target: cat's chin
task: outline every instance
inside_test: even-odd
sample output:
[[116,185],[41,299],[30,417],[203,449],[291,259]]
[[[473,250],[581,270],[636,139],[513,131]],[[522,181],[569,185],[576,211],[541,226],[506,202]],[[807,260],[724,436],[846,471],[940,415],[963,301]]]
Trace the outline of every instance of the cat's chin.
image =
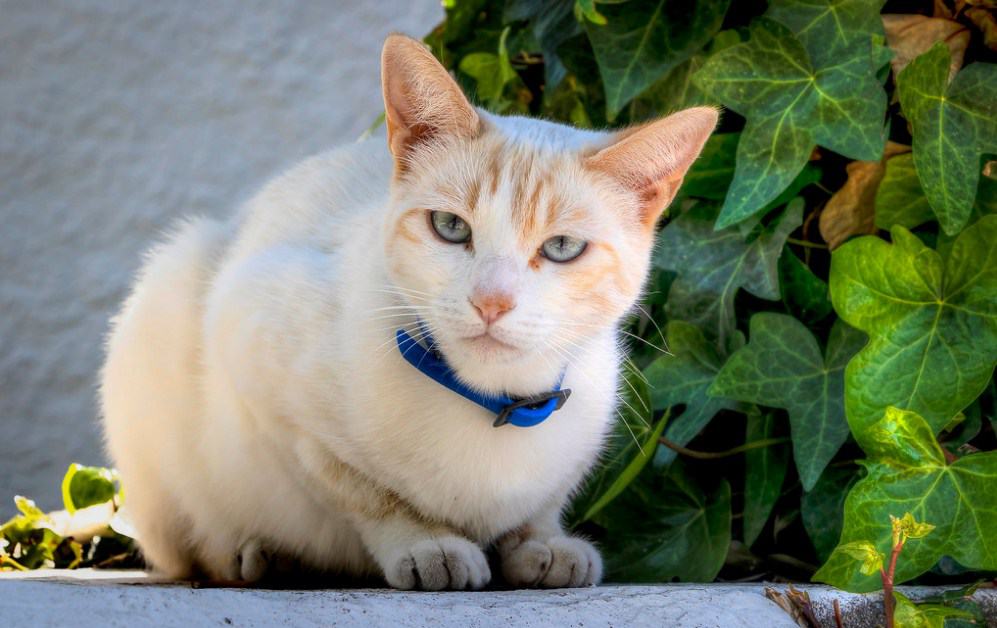
[[480,361],[489,364],[503,364],[511,362],[523,356],[523,350],[509,343],[502,341],[487,333],[460,339],[460,343],[468,354]]

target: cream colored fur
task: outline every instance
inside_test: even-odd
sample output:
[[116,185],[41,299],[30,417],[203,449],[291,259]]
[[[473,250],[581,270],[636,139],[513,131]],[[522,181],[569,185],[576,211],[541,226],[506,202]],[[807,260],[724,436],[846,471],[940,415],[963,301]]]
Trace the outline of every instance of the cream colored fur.
[[[588,542],[566,536],[558,520],[569,496],[592,467],[614,419],[620,363],[616,326],[636,300],[646,274],[654,231],[638,219],[643,202],[631,171],[617,178],[590,163],[615,137],[532,120],[463,112],[460,124],[480,123],[477,134],[449,133],[444,123],[433,137],[394,142],[395,156],[378,140],[352,145],[308,160],[269,184],[230,221],[188,220],[150,254],[130,296],[113,324],[101,389],[107,447],[123,478],[129,510],[150,565],[169,575],[255,580],[265,575],[275,555],[327,572],[380,575],[397,588],[481,588],[491,577],[484,550],[495,544],[506,580],[517,586],[580,586],[600,581],[600,556]],[[564,408],[535,428],[493,427],[490,413],[433,382],[402,359],[392,339],[399,326],[414,331],[423,320],[460,377],[480,389],[526,395],[549,389],[563,370],[572,395]],[[500,158],[493,185],[479,185],[495,155],[529,155],[537,172],[548,172],[546,216],[598,243],[570,268],[535,259],[511,215],[523,174]],[[477,183],[479,194],[473,217],[474,250],[436,240],[425,219],[405,218],[413,208],[466,211],[459,191]],[[518,350],[466,339],[487,330],[467,300],[473,291],[500,289],[514,293],[518,304],[487,331]],[[711,111],[683,155],[691,163],[716,120]],[[427,72],[438,81],[443,69],[401,67],[385,73]],[[419,45],[395,36],[385,49],[412,50]],[[615,268],[599,280],[585,268]],[[385,76],[387,102],[395,99]]]

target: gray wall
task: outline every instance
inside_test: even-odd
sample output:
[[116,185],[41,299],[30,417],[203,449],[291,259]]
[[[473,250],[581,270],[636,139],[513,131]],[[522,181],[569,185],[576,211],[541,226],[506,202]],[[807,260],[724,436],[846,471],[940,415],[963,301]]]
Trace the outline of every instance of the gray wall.
[[48,509],[59,506],[59,482],[68,463],[105,464],[96,421],[95,385],[108,318],[122,298],[147,244],[184,213],[228,213],[273,174],[312,153],[356,138],[381,111],[378,55],[384,36],[393,30],[421,36],[443,17],[438,0],[341,0],[81,1],[0,0],[0,517],[13,513],[12,494],[26,494]]

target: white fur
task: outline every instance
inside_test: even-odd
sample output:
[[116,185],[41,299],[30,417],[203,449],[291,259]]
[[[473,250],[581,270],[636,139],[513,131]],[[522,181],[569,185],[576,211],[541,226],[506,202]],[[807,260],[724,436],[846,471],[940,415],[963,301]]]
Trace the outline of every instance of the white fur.
[[[602,568],[592,547],[562,538],[558,514],[593,463],[613,420],[620,358],[614,325],[635,296],[603,328],[575,330],[564,386],[574,391],[564,408],[536,428],[493,427],[490,413],[433,382],[402,359],[392,339],[396,328],[414,323],[410,308],[422,305],[419,294],[433,294],[433,309],[425,311],[446,354],[464,379],[481,388],[523,394],[549,389],[568,361],[564,352],[545,351],[541,342],[551,322],[564,319],[554,274],[541,274],[539,279],[503,263],[515,253],[502,250],[502,242],[514,242],[496,207],[492,223],[477,228],[476,261],[461,269],[437,251],[434,263],[396,258],[384,240],[397,213],[411,206],[404,188],[391,197],[392,159],[383,143],[371,141],[311,158],[269,184],[230,223],[192,219],[152,252],[113,327],[101,386],[107,446],[122,475],[128,507],[148,560],[165,573],[182,577],[198,566],[218,578],[258,577],[260,552],[291,557],[310,567],[354,574],[384,574],[395,587],[419,586],[406,575],[421,560],[424,588],[484,586],[488,565],[468,547],[485,547],[504,534],[527,524],[536,538],[512,557],[525,565],[520,584],[575,585],[597,581]],[[518,291],[519,304],[496,334],[531,350],[504,360],[463,349],[457,337],[481,325],[463,299],[478,283],[492,281]],[[366,493],[326,470],[342,462],[371,484],[399,497],[421,516],[460,532],[455,538],[403,517],[368,518],[347,505]],[[486,118],[509,137],[557,152],[605,141],[605,136],[533,120]],[[542,583],[537,557],[552,556],[556,566]],[[240,570],[240,550],[250,547],[253,561]],[[647,251],[636,253],[639,274],[646,272]],[[506,275],[489,275],[488,269],[505,268]]]

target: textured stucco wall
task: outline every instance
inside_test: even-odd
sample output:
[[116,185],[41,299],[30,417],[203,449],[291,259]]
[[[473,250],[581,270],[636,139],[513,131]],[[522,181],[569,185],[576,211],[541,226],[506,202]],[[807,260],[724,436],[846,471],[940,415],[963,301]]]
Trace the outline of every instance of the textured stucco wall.
[[105,462],[96,425],[95,381],[107,319],[121,299],[148,243],[184,213],[218,214],[229,211],[273,174],[312,153],[357,137],[381,110],[377,56],[385,34],[395,30],[422,36],[443,16],[438,0],[214,0],[210,2],[126,0],[64,1],[0,0],[0,444],[0,516],[11,514],[13,493],[32,495],[45,508],[59,505],[58,483],[69,461],[95,464]]

